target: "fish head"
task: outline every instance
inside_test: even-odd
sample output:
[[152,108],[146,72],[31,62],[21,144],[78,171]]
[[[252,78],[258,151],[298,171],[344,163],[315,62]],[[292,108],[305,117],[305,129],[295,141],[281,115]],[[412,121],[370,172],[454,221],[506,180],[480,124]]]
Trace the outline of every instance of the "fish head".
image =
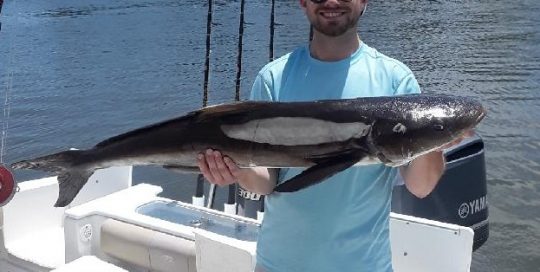
[[377,111],[375,121],[372,128],[371,139],[377,155],[382,162],[394,166],[404,164],[419,156],[437,149],[458,138],[476,126],[484,117],[486,112],[483,106],[477,101],[470,98],[450,96],[407,95],[383,104]]

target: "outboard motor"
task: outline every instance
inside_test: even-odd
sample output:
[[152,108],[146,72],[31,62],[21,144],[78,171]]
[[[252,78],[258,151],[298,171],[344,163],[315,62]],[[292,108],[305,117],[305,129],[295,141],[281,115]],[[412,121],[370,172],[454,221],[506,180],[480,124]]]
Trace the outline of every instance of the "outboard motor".
[[487,189],[484,152],[484,144],[480,137],[476,136],[462,142],[457,146],[445,151],[446,162],[446,171],[432,193],[425,198],[420,199],[411,194],[404,186],[396,186],[393,191],[392,208],[393,212],[469,227],[474,230],[474,239],[473,250],[477,249],[487,241],[489,235],[488,214]]

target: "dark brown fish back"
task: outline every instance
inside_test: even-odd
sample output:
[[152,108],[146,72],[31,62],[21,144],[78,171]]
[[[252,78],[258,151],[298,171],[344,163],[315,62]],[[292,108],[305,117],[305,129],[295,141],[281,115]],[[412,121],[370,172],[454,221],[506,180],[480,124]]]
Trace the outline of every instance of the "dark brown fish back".
[[123,140],[138,134],[142,134],[153,130],[159,127],[163,127],[171,125],[175,123],[180,123],[189,122],[189,120],[193,120],[200,112],[202,110],[197,110],[189,113],[183,116],[167,120],[154,124],[150,125],[137,129],[109,138],[95,145],[96,148],[101,148],[109,145]]
[[245,101],[243,102],[239,102],[224,104],[217,105],[206,107],[200,110],[197,116],[197,122],[203,122],[226,116],[228,117],[237,115],[241,115],[252,112],[270,103],[271,102],[255,101]]

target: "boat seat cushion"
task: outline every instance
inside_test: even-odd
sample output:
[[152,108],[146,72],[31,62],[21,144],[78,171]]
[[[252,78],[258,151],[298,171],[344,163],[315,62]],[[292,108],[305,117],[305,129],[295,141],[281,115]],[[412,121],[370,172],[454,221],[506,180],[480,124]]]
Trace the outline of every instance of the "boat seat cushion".
[[192,272],[196,272],[195,246],[193,241],[167,234],[157,231],[139,226],[111,219],[107,219],[102,225],[100,239],[101,250],[109,256],[114,258],[152,271],[173,272],[181,271]]

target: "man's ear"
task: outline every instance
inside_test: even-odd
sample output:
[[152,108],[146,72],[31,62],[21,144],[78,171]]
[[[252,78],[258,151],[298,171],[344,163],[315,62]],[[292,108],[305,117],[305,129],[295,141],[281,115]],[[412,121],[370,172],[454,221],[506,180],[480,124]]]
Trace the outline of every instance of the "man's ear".
[[305,9],[306,7],[306,1],[308,0],[299,0],[300,4],[301,7]]

